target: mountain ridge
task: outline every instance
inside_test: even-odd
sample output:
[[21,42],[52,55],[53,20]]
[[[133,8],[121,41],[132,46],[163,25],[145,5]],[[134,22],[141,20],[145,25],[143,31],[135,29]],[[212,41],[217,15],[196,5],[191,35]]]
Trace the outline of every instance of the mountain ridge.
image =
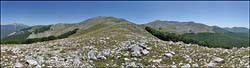
[[24,28],[28,28],[30,26],[20,23],[15,23],[11,24],[1,25],[1,39],[8,36],[8,35],[13,34],[15,34],[12,32],[17,32],[22,29]]
[[143,25],[151,27],[155,29],[162,29],[161,31],[167,32],[182,33],[200,33],[207,32],[211,33],[222,32],[229,32],[225,30],[220,27],[216,26],[209,26],[205,24],[193,22],[193,21],[186,22],[172,21],[166,21],[157,20],[144,24]]
[[232,28],[228,27],[224,27],[223,29],[227,30],[231,32],[238,32],[249,33],[249,31],[250,29],[245,27],[230,27]]

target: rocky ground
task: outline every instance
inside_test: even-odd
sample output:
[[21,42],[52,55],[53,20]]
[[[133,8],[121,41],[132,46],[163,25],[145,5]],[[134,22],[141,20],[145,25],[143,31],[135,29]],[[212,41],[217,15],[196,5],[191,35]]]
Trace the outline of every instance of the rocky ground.
[[7,45],[1,44],[1,67],[174,67],[172,68],[179,67],[238,67],[249,67],[250,63],[250,59],[249,48],[236,48],[230,49],[214,48],[210,48],[199,46],[195,44],[185,44],[181,42],[162,41],[158,39],[137,36],[132,39],[123,39],[119,40],[115,39],[117,37],[111,36],[106,36],[104,37],[100,37],[78,38],[70,38],[50,41],[46,42],[42,42],[31,44],[25,44]]

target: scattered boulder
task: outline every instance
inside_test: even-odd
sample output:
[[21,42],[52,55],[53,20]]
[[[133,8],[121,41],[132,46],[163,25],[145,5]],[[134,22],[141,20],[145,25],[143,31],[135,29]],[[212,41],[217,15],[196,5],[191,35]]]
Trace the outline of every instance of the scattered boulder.
[[103,50],[99,52],[98,51],[97,58],[102,59],[106,59],[106,56],[108,56],[110,52],[110,50],[109,49],[105,49]]
[[141,53],[142,47],[141,47],[137,45],[133,45],[131,48],[132,53],[131,53],[133,57],[140,57],[141,55]]
[[97,52],[98,53],[95,49],[91,49],[93,50],[90,50],[87,54],[88,59],[92,59],[93,60],[97,59],[96,56]]
[[133,52],[131,53],[133,57],[139,57],[143,55],[141,54],[145,55],[149,53],[148,49],[149,49],[151,48],[147,48],[144,43],[136,43],[138,44],[133,44],[130,46],[130,50]]

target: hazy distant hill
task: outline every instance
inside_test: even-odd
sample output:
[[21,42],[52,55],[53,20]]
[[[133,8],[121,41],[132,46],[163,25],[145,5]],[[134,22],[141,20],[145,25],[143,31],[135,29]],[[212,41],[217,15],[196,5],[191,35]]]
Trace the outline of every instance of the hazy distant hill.
[[230,28],[228,27],[224,27],[226,28],[222,28],[231,32],[238,32],[249,33],[249,29],[244,27],[234,27]]
[[211,33],[220,32],[226,32],[225,30],[218,28],[214,27],[199,23],[191,22],[186,22],[170,21],[163,21],[158,20],[145,24],[143,24],[143,25],[151,27],[155,29],[160,29],[160,31],[168,32],[181,33],[198,33],[207,32]]
[[17,23],[13,23],[15,24],[1,25],[1,39],[7,36],[13,32],[16,32],[24,28],[30,27],[28,26],[23,24]]

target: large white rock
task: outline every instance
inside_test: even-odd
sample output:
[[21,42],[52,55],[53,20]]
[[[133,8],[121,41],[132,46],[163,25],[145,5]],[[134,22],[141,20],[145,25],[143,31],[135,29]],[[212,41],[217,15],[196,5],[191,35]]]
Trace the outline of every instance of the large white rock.
[[30,65],[37,65],[38,64],[37,61],[33,60],[26,60],[26,62]]
[[168,58],[172,58],[174,55],[171,53],[165,53],[164,56]]

